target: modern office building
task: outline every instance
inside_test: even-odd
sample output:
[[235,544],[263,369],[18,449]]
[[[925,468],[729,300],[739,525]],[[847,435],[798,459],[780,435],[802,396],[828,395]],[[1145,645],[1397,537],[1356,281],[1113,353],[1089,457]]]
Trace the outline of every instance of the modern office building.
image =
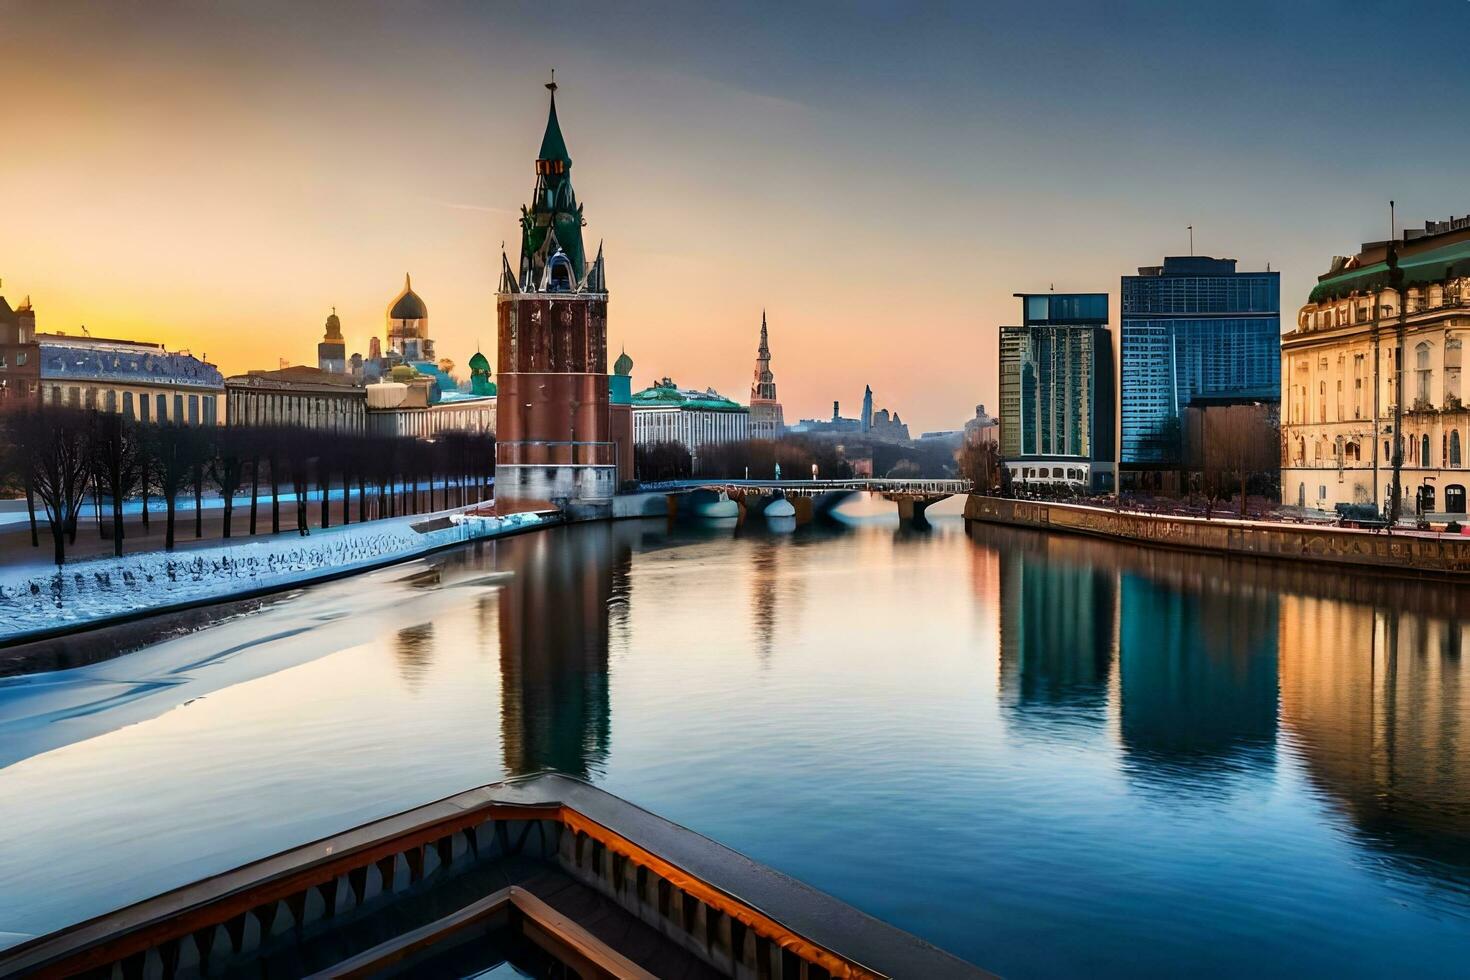
[[1104,293],[1066,294],[1054,293],[1021,294],[1022,324],[1000,328],[1000,452],[1015,484],[1065,485],[1083,492],[1112,489],[1114,473],[1114,381],[1112,341],[1108,323],[1108,296]]
[[[1462,383],[1463,343],[1470,335],[1470,215],[1407,230],[1398,240],[1365,243],[1354,257],[1336,257],[1299,312],[1295,328],[1281,339],[1281,477],[1283,502],[1330,512],[1337,503],[1371,504],[1384,511],[1392,501],[1396,427],[1402,460],[1400,477],[1401,513],[1464,517],[1467,507],[1467,440],[1470,436],[1470,416]],[[1403,278],[1403,297],[1395,287],[1389,257],[1395,258]],[[1400,399],[1395,376],[1401,369],[1404,392]]]
[[1217,405],[1228,399],[1245,404],[1278,401],[1280,389],[1280,299],[1279,272],[1236,272],[1236,260],[1190,256],[1165,258],[1163,265],[1139,268],[1137,276],[1124,276],[1121,281],[1120,396],[1122,478],[1158,484],[1163,473],[1182,466],[1181,414],[1195,398]]

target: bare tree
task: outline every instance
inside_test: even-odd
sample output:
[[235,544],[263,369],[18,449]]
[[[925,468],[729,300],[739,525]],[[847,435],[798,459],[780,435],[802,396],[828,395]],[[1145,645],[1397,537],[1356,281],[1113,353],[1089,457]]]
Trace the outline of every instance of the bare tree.
[[241,427],[224,427],[210,431],[207,455],[210,479],[219,490],[222,499],[223,517],[222,538],[232,537],[232,522],[235,496],[243,482],[244,474],[250,452],[250,433]]
[[55,406],[17,410],[10,418],[10,435],[22,465],[28,470],[34,492],[45,508],[52,535],[55,563],[59,566],[64,565],[67,536],[72,532],[85,498],[89,475],[92,420],[80,410]]
[[124,528],[123,511],[125,500],[138,488],[141,472],[141,460],[146,455],[140,444],[140,433],[135,425],[118,414],[108,412],[94,415],[90,442],[93,483],[110,502],[112,535],[114,556],[121,557],[123,553]]

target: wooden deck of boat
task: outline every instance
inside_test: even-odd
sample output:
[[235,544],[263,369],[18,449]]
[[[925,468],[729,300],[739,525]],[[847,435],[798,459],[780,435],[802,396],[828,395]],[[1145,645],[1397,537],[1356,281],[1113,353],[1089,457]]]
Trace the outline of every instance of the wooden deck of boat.
[[541,860],[517,855],[467,873],[380,913],[265,957],[264,970],[254,976],[300,976],[316,972],[331,975],[338,964],[358,953],[413,928],[431,925],[486,896],[516,885],[576,924],[608,948],[655,976],[672,980],[712,980],[723,976],[673,941],[593,889],[578,882]]

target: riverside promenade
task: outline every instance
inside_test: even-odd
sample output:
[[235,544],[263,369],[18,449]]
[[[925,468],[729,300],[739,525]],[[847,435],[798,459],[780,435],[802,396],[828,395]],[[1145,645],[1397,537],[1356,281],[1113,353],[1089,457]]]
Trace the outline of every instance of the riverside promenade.
[[1095,506],[972,495],[966,499],[965,520],[1087,535],[1181,550],[1372,568],[1401,575],[1470,580],[1470,536],[1410,530],[1378,531],[1309,524],[1140,513]]

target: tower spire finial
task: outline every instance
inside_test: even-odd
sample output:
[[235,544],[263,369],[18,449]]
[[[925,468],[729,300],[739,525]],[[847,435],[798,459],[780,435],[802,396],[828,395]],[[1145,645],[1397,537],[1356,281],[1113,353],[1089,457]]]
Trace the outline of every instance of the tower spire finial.
[[554,92],[557,90],[558,86],[555,80],[555,70],[553,66],[551,70],[551,79],[545,86],[548,90],[552,92],[554,98]]

